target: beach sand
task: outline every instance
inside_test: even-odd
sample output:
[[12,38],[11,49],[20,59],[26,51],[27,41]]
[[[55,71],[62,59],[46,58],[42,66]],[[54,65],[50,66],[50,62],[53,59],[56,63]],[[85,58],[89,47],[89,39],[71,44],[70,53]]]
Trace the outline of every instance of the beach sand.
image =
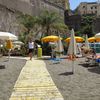
[[12,58],[14,59],[9,59],[9,62],[6,57],[2,57],[1,59],[0,57],[0,65],[5,65],[5,68],[1,66],[0,67],[0,100],[9,100],[9,98],[12,92],[12,90],[17,79],[19,75],[21,70],[25,64],[26,62],[26,60],[22,59],[18,59]]
[[[83,58],[77,58],[74,64],[75,68],[75,70],[74,74],[71,73],[72,69],[72,62],[67,59],[61,59],[63,60],[59,63],[52,64],[54,63],[50,60],[44,60],[47,66],[46,66],[54,82],[64,98],[64,100],[100,100],[100,68],[97,66],[89,66],[86,64],[85,63],[85,59]],[[0,59],[0,64],[4,64],[5,66],[5,68],[3,70],[1,67],[0,72],[0,100],[9,100],[9,98],[12,92],[12,90],[17,79],[19,75],[21,70],[25,64],[26,62],[26,60],[22,59],[18,59],[14,58],[9,60],[9,63],[6,58],[2,58],[4,59]]]
[[53,64],[53,62],[49,60],[45,60],[47,67],[48,70],[51,75],[53,80],[61,93],[63,95],[64,99],[65,100],[100,100],[100,67],[96,66],[90,66],[86,64],[85,63],[85,59],[83,58],[77,58],[74,64],[75,71],[73,75],[71,72],[72,72],[72,65],[71,61],[70,61],[67,59],[63,59],[60,63],[56,64],[57,63]]

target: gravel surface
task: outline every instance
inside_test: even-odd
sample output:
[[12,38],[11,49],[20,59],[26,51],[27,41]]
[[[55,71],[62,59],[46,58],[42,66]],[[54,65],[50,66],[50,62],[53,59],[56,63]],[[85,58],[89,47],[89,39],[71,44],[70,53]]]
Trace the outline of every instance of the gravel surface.
[[100,67],[96,66],[92,66],[91,64],[91,66],[85,63],[85,59],[83,58],[79,58],[75,61],[74,65],[75,71],[73,75],[72,72],[72,65],[71,61],[67,60],[69,59],[64,59],[59,63],[53,63],[52,61],[48,60],[44,60],[47,66],[47,68],[49,72],[50,73],[52,78],[62,95],[63,95],[64,99],[65,100],[100,100]]
[[[47,66],[47,68],[52,78],[62,95],[63,95],[64,99],[65,100],[100,100],[100,67],[96,66],[92,66],[85,64],[85,60],[84,58],[80,58],[76,60],[74,64],[74,68],[75,70],[73,75],[72,72],[72,62],[67,59],[61,59],[63,60],[59,63],[54,63],[53,61],[49,60],[44,60]],[[17,79],[19,75],[21,70],[25,64],[26,62],[26,60],[22,59],[18,59],[14,58],[9,60],[9,61],[4,57],[5,58],[0,58],[0,66],[0,100],[9,100],[9,98],[12,92],[12,90]],[[2,66],[5,65],[5,69],[4,66]]]
[[26,60],[22,59],[18,59],[12,58],[14,59],[9,59],[9,62],[6,57],[2,57],[1,59],[0,57],[0,100],[9,100],[9,98],[12,92],[12,90],[17,79],[19,75],[21,70],[25,64],[26,62]]

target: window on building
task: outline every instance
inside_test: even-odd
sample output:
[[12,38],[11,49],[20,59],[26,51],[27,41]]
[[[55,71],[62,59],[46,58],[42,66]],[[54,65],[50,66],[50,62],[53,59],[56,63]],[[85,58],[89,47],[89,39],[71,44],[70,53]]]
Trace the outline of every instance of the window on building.
[[95,8],[96,9],[97,9],[96,5]]
[[93,9],[93,7],[90,8]]
[[93,14],[93,11],[91,11],[91,14]]
[[97,11],[94,12],[97,13]]
[[82,7],[85,8],[85,6]]

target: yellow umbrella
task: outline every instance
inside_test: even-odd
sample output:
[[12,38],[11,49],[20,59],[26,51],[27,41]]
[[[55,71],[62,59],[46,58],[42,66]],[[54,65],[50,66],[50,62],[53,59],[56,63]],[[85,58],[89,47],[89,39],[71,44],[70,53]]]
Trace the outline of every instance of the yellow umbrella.
[[46,42],[55,42],[59,40],[59,37],[58,36],[50,35],[52,36],[47,36],[41,39],[41,41]]
[[100,42],[100,38],[96,38],[96,42]]
[[92,37],[91,37],[87,39],[89,40],[87,41],[92,42],[100,42],[100,38]]
[[[84,41],[84,39],[82,37],[76,36],[75,37],[76,42],[80,42],[79,43]],[[68,39],[65,39],[66,42],[70,42],[70,38],[66,38]]]
[[95,42],[96,40],[96,38],[95,37],[92,37],[88,38],[88,41],[91,42]]

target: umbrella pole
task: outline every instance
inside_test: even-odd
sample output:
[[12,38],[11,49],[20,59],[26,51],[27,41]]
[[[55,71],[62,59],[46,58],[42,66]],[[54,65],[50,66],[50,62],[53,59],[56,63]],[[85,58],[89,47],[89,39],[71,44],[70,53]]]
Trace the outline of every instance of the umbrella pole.
[[73,60],[72,61],[72,72],[74,75],[74,64],[75,64]]
[[53,50],[52,48],[51,57],[53,60]]
[[9,48],[8,55],[8,61],[10,58],[10,50]]

